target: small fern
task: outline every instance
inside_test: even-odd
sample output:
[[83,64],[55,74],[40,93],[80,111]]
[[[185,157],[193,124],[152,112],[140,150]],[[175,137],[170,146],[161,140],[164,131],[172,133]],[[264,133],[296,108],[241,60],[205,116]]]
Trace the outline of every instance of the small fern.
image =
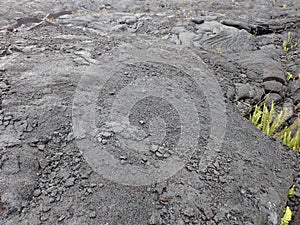
[[[289,127],[285,127],[279,134],[274,137],[276,137],[280,139],[289,147],[294,150],[300,150],[300,112],[298,115],[298,119],[291,125]],[[297,130],[294,136],[292,138],[292,134],[295,129],[297,129]]]
[[[272,136],[279,139],[283,141],[283,143],[289,147],[294,150],[300,150],[300,115],[299,113],[298,118],[292,125],[288,126],[281,130],[282,126],[283,126],[287,119],[287,109],[281,110],[276,115],[273,101],[270,110],[264,102],[263,107],[260,105],[256,105],[254,110],[249,119],[254,125],[260,129],[267,135]],[[297,127],[297,130],[294,136],[292,136],[293,132]]]
[[280,225],[289,225],[290,220],[291,222],[292,217],[292,213],[291,209],[287,206],[285,210],[284,216],[281,218],[281,222]]
[[289,190],[288,195],[289,198],[293,197],[295,194],[295,184],[293,185],[292,186]]
[[261,106],[256,105],[253,113],[249,118],[252,123],[260,129],[266,134],[268,135],[272,135],[278,131],[286,121],[287,117],[287,110],[282,111],[282,109],[275,118],[275,111],[274,104],[272,101],[271,107],[270,111],[264,102],[264,104],[262,109],[261,110]]

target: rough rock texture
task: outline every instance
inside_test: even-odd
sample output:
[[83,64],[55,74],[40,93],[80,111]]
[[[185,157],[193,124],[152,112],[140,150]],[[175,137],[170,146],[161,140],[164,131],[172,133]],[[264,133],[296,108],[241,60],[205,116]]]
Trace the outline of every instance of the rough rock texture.
[[[1,25],[0,38],[0,113],[0,224],[201,224],[236,225],[279,224],[287,199],[287,193],[293,181],[298,185],[300,181],[295,155],[280,142],[265,136],[241,115],[240,111],[247,115],[253,105],[267,97],[277,100],[279,106],[288,104],[291,109],[291,119],[295,118],[299,101],[296,77],[286,85],[285,70],[296,74],[299,47],[292,45],[287,53],[282,50],[282,43],[286,38],[287,30],[291,32],[295,42],[299,36],[299,1],[291,1],[284,7],[282,2],[257,0],[253,1],[134,1],[35,1],[11,1],[0,3]],[[298,193],[291,201],[294,212],[299,201]]]

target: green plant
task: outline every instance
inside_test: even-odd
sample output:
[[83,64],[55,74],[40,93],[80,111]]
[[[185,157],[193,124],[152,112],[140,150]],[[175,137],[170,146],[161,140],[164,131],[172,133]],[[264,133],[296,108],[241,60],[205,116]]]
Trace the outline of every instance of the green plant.
[[293,74],[292,74],[288,72],[287,71],[286,81],[288,81],[292,79],[293,79]]
[[283,110],[282,110],[275,116],[274,102],[272,102],[270,111],[264,102],[263,107],[262,109],[260,105],[256,105],[253,113],[249,118],[252,123],[260,129],[266,134],[268,135],[272,135],[276,133],[282,126],[286,121],[287,117],[287,109]]
[[292,46],[292,39],[291,34],[289,31],[288,34],[287,40],[284,40],[283,45],[283,50],[286,52],[290,49],[288,48]]
[[289,198],[293,197],[295,194],[295,185],[291,185],[293,186],[289,189],[288,196]]
[[[288,32],[287,39],[283,41],[283,45],[282,46],[284,51],[286,52],[290,49],[296,48],[299,42],[299,39],[298,41],[293,41],[293,38],[291,36],[291,32]],[[292,43],[294,42],[294,44]]]
[[280,225],[288,225],[292,218],[292,213],[291,209],[287,206],[285,210],[284,216],[281,218],[281,222]]
[[[300,150],[300,112],[298,115],[298,119],[291,125],[281,129],[285,123],[287,119],[287,109],[281,110],[276,114],[273,101],[270,109],[266,106],[266,102],[262,105],[256,105],[254,110],[252,114],[250,115],[249,119],[254,125],[260,129],[267,135],[273,136],[275,138],[281,139],[283,143],[289,147],[294,150]],[[295,133],[293,136],[293,132]]]
[[[285,127],[280,133],[275,136],[276,137],[280,139],[289,147],[294,150],[300,150],[300,112],[298,115],[298,119],[294,121],[294,123],[288,127]],[[292,138],[292,134],[295,129],[296,129],[296,132],[294,136]]]
[[287,4],[283,4],[282,8],[283,6],[283,9],[285,9],[287,8]]

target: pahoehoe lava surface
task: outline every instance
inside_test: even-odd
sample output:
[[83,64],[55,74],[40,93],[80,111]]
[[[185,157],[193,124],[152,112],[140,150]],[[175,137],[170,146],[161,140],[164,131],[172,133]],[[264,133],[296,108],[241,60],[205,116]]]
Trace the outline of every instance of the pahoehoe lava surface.
[[296,164],[297,156],[280,142],[264,135],[240,114],[251,112],[251,106],[267,96],[277,102],[279,108],[287,104],[291,110],[291,120],[299,110],[300,95],[299,80],[295,79],[288,84],[285,79],[285,70],[295,74],[299,72],[299,45],[283,52],[282,45],[289,30],[295,42],[300,38],[299,1],[236,0],[232,1],[149,1],[114,0],[108,1],[53,1],[21,0],[0,2],[0,224],[143,224],[278,225],[287,201],[287,193],[293,181],[299,183],[299,169]]

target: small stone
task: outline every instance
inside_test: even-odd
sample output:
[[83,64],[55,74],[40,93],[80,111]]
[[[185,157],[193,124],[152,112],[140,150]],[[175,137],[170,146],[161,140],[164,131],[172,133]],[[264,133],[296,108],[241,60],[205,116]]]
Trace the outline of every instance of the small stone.
[[246,192],[246,190],[242,188],[241,188],[240,192],[242,193],[240,194],[245,194]]
[[34,197],[37,197],[41,195],[41,190],[39,189],[35,189],[33,193]]
[[182,211],[183,215],[190,217],[194,216],[194,209],[189,207],[187,208]]
[[226,97],[230,100],[232,100],[234,98],[235,94],[235,90],[232,86],[228,86],[227,88]]
[[88,192],[89,194],[93,193],[93,190],[91,188],[87,188],[86,192],[87,190],[87,194]]
[[282,89],[283,85],[280,82],[273,80],[269,81],[266,81],[263,83],[264,85],[265,92],[266,91],[268,92],[271,91],[279,93]]
[[163,181],[156,184],[156,186],[155,191],[156,189],[157,193],[161,195],[163,192],[164,191],[165,191],[167,186],[167,182],[165,181]]
[[162,154],[166,153],[165,152],[165,148],[161,147],[159,147],[157,151]]
[[253,100],[257,101],[261,100],[264,94],[264,92],[263,88],[255,86],[250,86],[250,96]]
[[103,138],[101,142],[104,146],[105,145],[108,143],[108,140],[104,139]]
[[93,188],[97,186],[97,184],[95,183],[93,183],[89,185],[91,186],[89,187]]
[[163,194],[159,196],[159,199],[162,204],[167,204],[168,202],[168,196]]
[[237,100],[243,99],[250,98],[250,85],[248,84],[244,84],[236,83],[235,86],[236,94]]
[[96,216],[96,212],[94,211],[92,211],[89,216],[91,218],[95,218]]
[[8,87],[6,83],[2,82],[0,82],[0,89],[7,89],[7,87]]
[[135,16],[124,16],[126,17],[122,17],[119,21],[120,24],[124,24],[124,23],[128,25],[132,25],[136,23],[138,20],[139,19]]
[[219,180],[221,183],[226,183],[226,179],[222,176],[221,177],[220,175]]
[[67,179],[65,183],[65,187],[69,187],[73,186],[75,182],[75,178],[73,177],[71,177]]
[[163,158],[163,154],[157,151],[155,154],[158,158]]
[[40,220],[43,222],[48,220],[48,216],[44,215],[40,217]]
[[213,212],[209,206],[210,205],[208,205],[204,203],[198,206],[198,207],[204,214],[207,220],[209,220],[214,216]]
[[279,94],[275,93],[270,93],[268,94],[266,100],[267,98],[267,106],[270,106],[273,101],[274,103],[275,104],[281,101],[282,99],[282,98]]
[[67,137],[67,141],[69,142],[73,140],[74,140],[75,136],[74,138],[74,133],[72,132],[70,132]]
[[4,121],[8,121],[12,119],[13,117],[10,115],[8,115],[4,117]]
[[163,154],[163,158],[168,158],[172,155],[171,154],[167,152]]
[[65,219],[65,216],[63,215],[59,217],[58,220],[59,222]]
[[45,149],[45,145],[43,144],[39,144],[38,146],[37,144],[38,150],[43,151]]
[[120,159],[123,160],[127,160],[127,156],[120,156]]
[[42,210],[41,211],[45,213],[46,212],[50,211],[51,209],[51,207],[49,206],[43,206]]
[[158,150],[159,146],[154,144],[152,146],[151,144],[150,150],[153,154],[154,153]]
[[41,159],[39,162],[40,167],[43,169],[44,169],[50,164],[50,160],[48,159]]
[[148,160],[146,156],[144,156],[141,158],[143,162],[147,162]]
[[112,133],[107,131],[102,131],[104,132],[100,132],[100,135],[104,138],[108,138],[112,136],[113,134]]
[[200,24],[204,23],[204,19],[198,18],[193,18],[190,20],[196,24]]

